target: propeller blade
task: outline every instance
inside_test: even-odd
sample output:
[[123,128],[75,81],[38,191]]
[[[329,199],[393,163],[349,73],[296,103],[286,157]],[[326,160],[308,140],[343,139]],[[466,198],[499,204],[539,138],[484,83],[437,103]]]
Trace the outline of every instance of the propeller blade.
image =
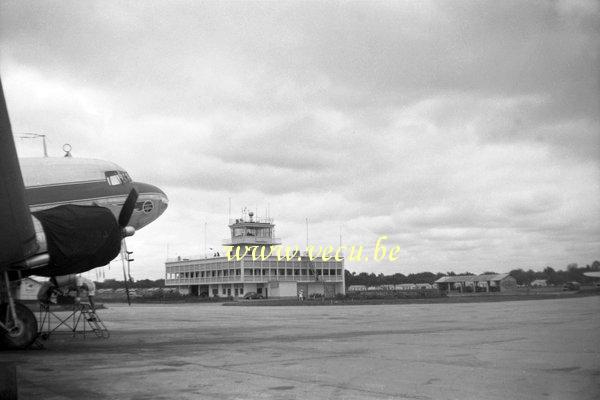
[[119,226],[122,228],[126,227],[128,224],[134,209],[138,197],[138,193],[134,187],[130,192],[123,206],[119,215],[118,222]]

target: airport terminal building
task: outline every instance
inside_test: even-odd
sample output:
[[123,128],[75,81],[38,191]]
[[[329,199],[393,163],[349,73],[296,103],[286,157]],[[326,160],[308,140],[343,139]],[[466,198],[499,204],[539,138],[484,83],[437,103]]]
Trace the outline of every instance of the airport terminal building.
[[[255,259],[249,254],[239,259],[229,259],[223,254],[217,253],[212,257],[182,258],[168,259],[165,264],[166,268],[165,282],[166,286],[176,286],[181,293],[202,296],[217,297],[242,297],[251,292],[266,298],[296,297],[300,291],[307,297],[317,295],[328,297],[333,297],[338,294],[345,294],[344,269],[343,261],[315,259],[311,261],[308,256],[297,254],[289,260],[275,255],[262,259]],[[223,240],[225,245],[234,246],[233,255],[238,246],[243,250],[247,246],[258,246],[265,249],[267,255],[270,248],[281,244],[280,240],[274,237],[275,226],[271,218],[255,218],[251,212],[239,219],[231,220],[229,226],[231,233],[230,239]]]

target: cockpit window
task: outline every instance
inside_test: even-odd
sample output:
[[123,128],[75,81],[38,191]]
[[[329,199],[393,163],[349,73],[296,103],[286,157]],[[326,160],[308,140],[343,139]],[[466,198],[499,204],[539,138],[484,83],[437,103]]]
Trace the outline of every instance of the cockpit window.
[[105,173],[106,179],[109,185],[113,186],[114,185],[118,185],[127,183],[132,182],[132,180],[126,171],[106,171]]

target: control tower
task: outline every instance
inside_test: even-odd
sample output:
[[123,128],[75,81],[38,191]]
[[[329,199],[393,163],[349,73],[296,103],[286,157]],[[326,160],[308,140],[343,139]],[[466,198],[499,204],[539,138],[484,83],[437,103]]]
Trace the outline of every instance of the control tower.
[[230,220],[229,226],[231,233],[231,239],[224,239],[224,245],[238,247],[250,246],[269,247],[281,244],[280,239],[274,237],[275,227],[272,218],[261,218],[255,217],[253,212],[249,211],[247,214],[243,213],[241,218]]

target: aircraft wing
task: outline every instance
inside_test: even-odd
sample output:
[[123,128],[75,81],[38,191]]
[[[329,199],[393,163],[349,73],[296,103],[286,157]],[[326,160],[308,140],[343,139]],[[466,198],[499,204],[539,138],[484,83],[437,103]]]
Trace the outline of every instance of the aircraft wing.
[[29,210],[25,200],[25,189],[18,160],[2,86],[0,80],[0,228],[0,273],[11,264],[25,259],[35,254],[38,249],[35,232]]

